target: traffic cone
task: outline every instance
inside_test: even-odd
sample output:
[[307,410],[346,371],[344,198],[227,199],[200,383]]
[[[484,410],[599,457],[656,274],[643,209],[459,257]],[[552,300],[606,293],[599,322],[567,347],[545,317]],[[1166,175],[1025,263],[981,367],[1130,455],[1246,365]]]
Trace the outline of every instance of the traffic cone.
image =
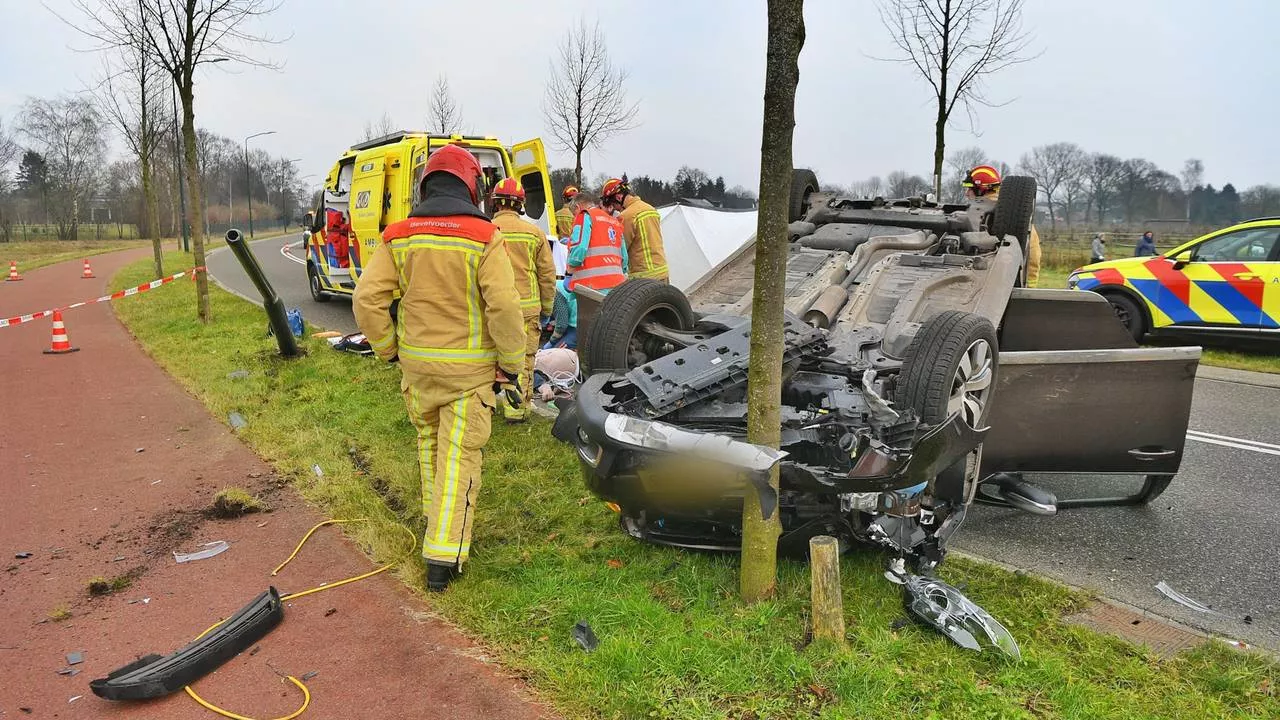
[[17,262],[11,260],[9,272],[6,282],[19,281],[23,280],[23,277],[19,275],[17,268]]
[[52,344],[49,350],[44,351],[44,354],[61,354],[79,351],[79,348],[74,347],[70,344],[60,310],[54,310],[52,318]]
[[89,261],[86,257],[83,261],[83,270],[81,278],[84,279],[91,279],[95,277],[91,269]]

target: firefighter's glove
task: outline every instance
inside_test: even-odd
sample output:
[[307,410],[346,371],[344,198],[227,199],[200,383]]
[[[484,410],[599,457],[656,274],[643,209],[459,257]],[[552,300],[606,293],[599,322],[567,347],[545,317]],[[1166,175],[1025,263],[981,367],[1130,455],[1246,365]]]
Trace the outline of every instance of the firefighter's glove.
[[522,408],[523,398],[518,376],[507,375],[506,373],[501,373],[495,381],[493,386],[495,394],[501,395],[509,406],[515,408]]

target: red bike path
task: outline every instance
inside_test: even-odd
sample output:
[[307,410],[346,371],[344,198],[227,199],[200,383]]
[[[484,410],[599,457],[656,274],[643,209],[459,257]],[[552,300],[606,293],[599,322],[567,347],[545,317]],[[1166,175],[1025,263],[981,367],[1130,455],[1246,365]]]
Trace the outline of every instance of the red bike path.
[[[181,692],[155,701],[119,703],[99,699],[90,692],[88,682],[146,653],[170,653],[274,584],[283,594],[375,569],[369,558],[331,526],[318,532],[295,561],[275,579],[268,576],[311,526],[324,519],[141,350],[104,302],[70,311],[63,318],[76,353],[49,356],[50,322],[46,318],[0,331],[0,718],[215,718]],[[302,718],[547,718],[554,714],[487,657],[482,648],[432,613],[429,604],[388,573],[286,603],[284,622],[257,644],[194,686],[207,700],[239,714],[263,719],[287,715],[299,706],[302,694],[282,677],[310,674],[311,707]],[[81,279],[81,261],[61,263],[25,273],[23,282],[0,282],[0,318],[32,312],[105,294],[107,279],[124,265],[150,254],[143,248],[91,258],[96,280]],[[237,485],[266,496],[274,512],[228,520],[205,519],[201,513],[218,489]],[[213,540],[227,540],[231,549],[213,558],[177,564],[171,551],[192,551]],[[90,577],[133,577],[130,587],[104,597],[89,597],[85,588]],[[151,292],[191,292],[181,281]],[[83,662],[69,667],[65,655],[82,651]],[[51,620],[56,610],[70,611],[69,619]]]

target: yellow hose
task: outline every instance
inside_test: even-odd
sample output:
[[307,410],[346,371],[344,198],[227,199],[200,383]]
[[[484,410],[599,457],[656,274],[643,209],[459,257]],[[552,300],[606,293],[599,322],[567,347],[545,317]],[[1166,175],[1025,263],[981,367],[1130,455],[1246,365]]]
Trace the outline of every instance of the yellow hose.
[[[404,557],[394,563],[389,563],[369,572],[302,591],[281,596],[282,601],[295,599],[351,583],[382,573],[407,559],[417,546],[417,539],[407,527],[401,525],[411,540],[409,551]],[[298,555],[302,548],[317,530],[330,524],[364,522],[366,518],[347,520],[326,520],[312,527],[304,536],[287,559],[271,572],[271,576],[275,576]],[[232,712],[216,706],[203,699],[189,685],[183,688],[187,694],[203,707],[224,717],[234,720],[256,720]],[[309,706],[311,696],[305,685],[292,675],[286,678],[303,691],[304,699],[303,704],[293,713],[272,720],[291,720],[301,715]],[[224,619],[212,625],[197,636],[194,640],[199,640],[224,623]]]

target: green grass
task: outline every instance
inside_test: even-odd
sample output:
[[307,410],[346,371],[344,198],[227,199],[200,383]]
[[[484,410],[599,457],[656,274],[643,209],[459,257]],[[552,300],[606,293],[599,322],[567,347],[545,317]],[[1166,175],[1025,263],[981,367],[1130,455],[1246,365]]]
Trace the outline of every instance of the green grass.
[[118,250],[145,246],[147,242],[136,240],[83,240],[79,241],[33,240],[0,244],[0,255],[1,275],[7,276],[10,261],[17,261],[20,273],[64,261],[84,258]]
[[[808,585],[806,566],[782,562],[776,599],[748,607],[736,600],[737,558],[647,546],[622,535],[612,512],[585,491],[572,450],[551,440],[545,420],[521,426],[496,425],[488,448],[471,560],[463,577],[446,594],[428,597],[433,608],[486,644],[489,652],[568,717],[677,718],[910,717],[935,718],[1251,718],[1280,716],[1280,702],[1270,689],[1280,680],[1280,666],[1214,643],[1170,660],[1060,620],[1089,600],[1061,586],[956,557],[946,563],[943,574],[1008,625],[1024,650],[1021,664],[962,650],[931,630],[914,625],[892,629],[904,614],[898,590],[881,578],[881,558],[874,553],[854,552],[842,562],[848,649],[804,644]],[[212,290],[213,322],[204,328],[194,321],[195,301],[189,284],[178,284],[114,304],[144,347],[219,418],[238,410],[249,422],[237,433],[333,518],[371,518],[347,529],[379,562],[404,557],[406,540],[400,524],[422,531],[413,429],[406,418],[396,367],[332,350],[322,341],[305,339],[308,356],[290,362],[277,358],[260,309],[217,289]],[[579,620],[590,622],[602,644],[587,655],[570,642],[570,628]],[[404,582],[421,589],[421,563],[416,558],[397,569]],[[113,281],[119,288],[147,277],[145,261],[129,268]],[[227,380],[229,371],[248,369],[248,379]],[[180,268],[189,261],[172,255],[166,262]]]

